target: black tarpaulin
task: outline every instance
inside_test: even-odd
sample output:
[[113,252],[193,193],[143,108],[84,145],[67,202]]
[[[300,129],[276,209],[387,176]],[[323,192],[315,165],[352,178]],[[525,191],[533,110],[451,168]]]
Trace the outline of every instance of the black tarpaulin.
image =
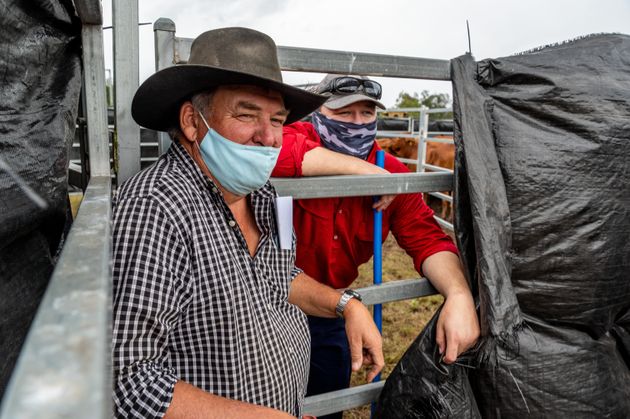
[[0,0],[0,30],[2,90],[0,97],[0,398],[3,392],[36,309],[46,287],[53,265],[53,261],[66,220],[68,151],[73,138],[81,84],[80,39],[81,28],[71,1],[53,0],[39,1]]
[[[391,410],[380,417],[464,417],[448,406],[476,405],[483,418],[605,417],[630,418],[630,108],[630,35],[594,35],[510,57],[475,62],[469,55],[452,60],[456,154],[454,195],[457,239],[465,269],[479,303],[482,338],[465,386],[460,379],[444,381],[403,393],[398,384],[409,363],[426,363],[426,358],[409,351],[388,380],[379,401]],[[421,413],[408,411],[392,416],[398,397],[415,393],[426,398],[425,394],[459,394],[462,399],[446,400]]]

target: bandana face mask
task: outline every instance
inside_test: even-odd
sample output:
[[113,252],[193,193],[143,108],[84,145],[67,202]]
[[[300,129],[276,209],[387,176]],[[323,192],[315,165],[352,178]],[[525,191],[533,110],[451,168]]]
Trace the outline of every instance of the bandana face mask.
[[313,124],[321,139],[323,146],[331,150],[363,159],[366,159],[375,141],[377,126],[376,120],[368,124],[357,124],[338,121],[328,118],[319,112],[313,112]]
[[208,130],[199,147],[204,161],[211,173],[223,187],[232,193],[239,196],[245,196],[265,185],[275,165],[280,152],[280,148],[260,146],[243,145],[232,141],[222,136],[210,127],[204,117],[199,113]]

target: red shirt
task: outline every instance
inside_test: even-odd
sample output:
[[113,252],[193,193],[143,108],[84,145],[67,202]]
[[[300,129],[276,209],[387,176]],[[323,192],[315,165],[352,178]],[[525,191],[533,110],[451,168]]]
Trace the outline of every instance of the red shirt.
[[[373,224],[372,197],[344,197],[340,198],[304,199],[294,201],[294,227],[297,238],[297,248],[296,265],[318,281],[336,288],[346,288],[358,277],[358,266],[368,261],[373,256]],[[398,195],[383,213],[383,242],[391,231],[402,248],[413,258],[415,268],[420,274],[422,262],[429,256],[440,251],[458,252],[452,240],[444,233],[433,218],[433,212],[422,200],[420,193]],[[281,177],[298,177],[302,175],[301,166],[305,153],[315,147],[320,146],[320,139],[311,123],[297,122],[284,127],[282,149],[272,176]],[[410,172],[407,168],[394,157],[385,153],[385,169],[393,173]],[[367,158],[368,162],[375,163],[376,151],[381,148],[376,143]]]

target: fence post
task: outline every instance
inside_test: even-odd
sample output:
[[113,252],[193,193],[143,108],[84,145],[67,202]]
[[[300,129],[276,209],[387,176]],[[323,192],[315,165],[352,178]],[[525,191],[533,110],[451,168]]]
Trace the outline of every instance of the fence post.
[[[153,25],[154,32],[155,52],[155,70],[158,71],[164,68],[174,65],[175,49],[175,34],[176,28],[175,24],[171,19],[165,18],[160,18]],[[171,140],[167,133],[162,132],[158,132],[158,155],[165,153],[171,145]]]
[[416,172],[425,172],[426,156],[426,146],[428,134],[428,113],[426,109],[421,109],[419,119],[419,130],[418,153],[418,164],[416,168]]
[[139,46],[138,15],[138,0],[113,0],[114,73],[115,77],[114,87],[115,91],[115,133],[114,142],[116,146],[117,164],[117,185],[121,184],[140,170],[140,128],[133,119],[131,113],[131,104],[133,96],[139,85]]

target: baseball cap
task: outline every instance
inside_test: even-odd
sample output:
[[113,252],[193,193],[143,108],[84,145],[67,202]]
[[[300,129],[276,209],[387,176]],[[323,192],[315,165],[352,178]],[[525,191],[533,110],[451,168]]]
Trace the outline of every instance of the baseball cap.
[[350,75],[328,74],[324,78],[314,89],[314,92],[329,97],[327,101],[323,105],[330,109],[339,109],[357,102],[364,101],[372,102],[378,107],[382,109],[386,109],[384,105],[378,100],[366,94],[364,88],[360,88],[354,93],[349,93],[331,92],[330,89],[333,82],[336,79],[347,77],[363,80],[370,80],[367,76]]

